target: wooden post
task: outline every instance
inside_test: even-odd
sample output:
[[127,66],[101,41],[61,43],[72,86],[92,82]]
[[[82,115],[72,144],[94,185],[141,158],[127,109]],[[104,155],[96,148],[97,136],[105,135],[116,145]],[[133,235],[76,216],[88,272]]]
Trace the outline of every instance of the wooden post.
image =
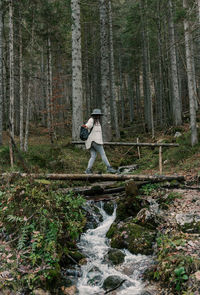
[[159,170],[161,176],[162,174],[162,146],[160,146],[159,149]]
[[[137,150],[138,150],[138,154],[139,160],[141,156],[140,151],[140,147],[138,145]],[[139,138],[137,138],[137,143],[139,143]]]

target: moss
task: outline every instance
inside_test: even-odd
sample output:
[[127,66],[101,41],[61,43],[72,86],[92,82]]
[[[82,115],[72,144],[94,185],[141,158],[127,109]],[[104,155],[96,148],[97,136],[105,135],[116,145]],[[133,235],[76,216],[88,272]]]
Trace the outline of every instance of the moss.
[[111,241],[111,247],[120,249],[125,248],[127,248],[131,253],[136,254],[143,254],[148,255],[153,253],[152,245],[155,239],[156,234],[155,231],[146,228],[129,221],[121,225],[118,225],[117,230],[113,227],[110,232],[108,236],[112,236]]
[[112,215],[114,210],[114,203],[111,201],[107,201],[109,202],[105,202],[103,207],[105,211],[108,215]]
[[127,196],[123,198],[120,198],[117,202],[116,220],[118,221],[123,220],[131,216],[135,216],[140,210],[142,207],[141,202],[142,204],[142,199],[138,196]]

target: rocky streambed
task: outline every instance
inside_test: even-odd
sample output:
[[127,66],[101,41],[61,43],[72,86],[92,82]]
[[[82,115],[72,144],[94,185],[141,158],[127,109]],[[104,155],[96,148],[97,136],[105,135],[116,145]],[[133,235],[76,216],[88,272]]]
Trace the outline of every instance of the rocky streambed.
[[[116,200],[107,201],[102,204],[98,203],[94,206],[96,214],[90,212],[88,216],[87,232],[82,236],[78,247],[86,258],[81,260],[74,276],[68,273],[68,277],[77,287],[71,292],[72,286],[65,288],[65,294],[80,294],[84,295],[101,294],[162,295],[182,294],[195,295],[200,294],[200,261],[199,257],[200,251],[199,223],[200,203],[200,196],[199,191],[195,190],[168,189],[157,186],[147,186],[139,192],[134,182],[128,181],[125,193],[116,194]],[[90,211],[93,206],[91,202],[89,205]]]

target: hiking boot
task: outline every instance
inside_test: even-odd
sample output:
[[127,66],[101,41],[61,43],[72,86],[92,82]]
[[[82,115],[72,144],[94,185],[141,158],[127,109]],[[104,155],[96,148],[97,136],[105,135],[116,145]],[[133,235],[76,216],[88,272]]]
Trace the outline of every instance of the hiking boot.
[[92,170],[88,168],[85,170],[85,174],[92,174]]
[[108,168],[107,166],[107,172],[112,173],[110,174],[114,174],[117,173],[117,169],[116,171],[113,167],[109,166]]

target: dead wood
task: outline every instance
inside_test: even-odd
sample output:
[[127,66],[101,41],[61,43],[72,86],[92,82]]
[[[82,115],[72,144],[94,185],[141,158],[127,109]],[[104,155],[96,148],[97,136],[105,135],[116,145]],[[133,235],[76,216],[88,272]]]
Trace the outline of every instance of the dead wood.
[[14,173],[4,173],[0,174],[0,177],[7,177],[18,176],[24,178],[40,179],[55,180],[74,180],[92,181],[96,180],[105,181],[109,181],[113,180],[114,181],[127,180],[131,179],[137,181],[147,181],[152,183],[155,182],[168,181],[173,180],[184,181],[186,177],[179,175],[132,175],[106,174],[93,174],[89,175],[83,174],[39,174],[33,173],[27,174],[29,173],[12,172]]
[[[136,142],[138,143],[126,142],[104,142],[104,145],[108,145],[112,146],[110,145],[119,146],[137,146],[137,147],[141,146],[158,147],[162,146],[163,147],[178,147],[179,145],[180,144],[170,143],[140,143]],[[85,144],[85,142],[81,141],[72,141],[72,144]]]

